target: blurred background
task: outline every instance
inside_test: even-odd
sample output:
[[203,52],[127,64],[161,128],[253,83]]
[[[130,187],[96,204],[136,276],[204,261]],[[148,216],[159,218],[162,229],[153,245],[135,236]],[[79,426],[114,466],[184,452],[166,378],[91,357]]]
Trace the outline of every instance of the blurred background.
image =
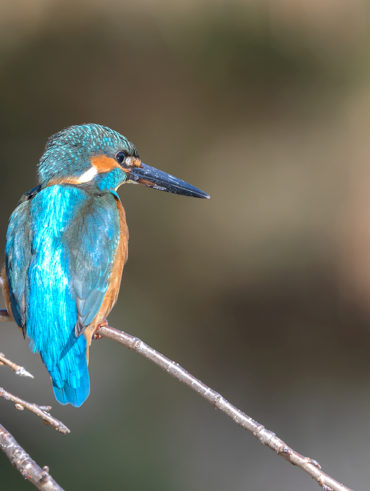
[[[316,458],[328,473],[355,489],[369,489],[370,419],[370,91],[369,76],[370,20],[367,0],[312,0],[158,1],[2,0],[0,6],[0,120],[1,196],[0,223],[2,251],[9,216],[21,194],[36,185],[36,165],[48,136],[68,125],[85,122],[103,123],[121,132],[136,144],[143,161],[179,176],[211,194],[211,201],[188,199],[133,186],[120,189],[130,228],[130,250],[119,300],[109,323],[140,337],[181,364],[304,454]],[[4,367],[0,369],[0,385],[25,399],[53,405],[53,413],[73,430],[70,436],[61,436],[37,419],[0,399],[0,420],[40,465],[49,465],[54,478],[67,490],[110,489],[178,491],[309,490],[318,488],[312,480],[264,447],[197,396],[144,359],[107,339],[92,344],[91,360],[92,395],[81,409],[56,405],[48,376],[38,356],[31,353],[14,323],[1,325],[0,350],[35,374],[35,380],[20,379]],[[1,489],[24,490],[31,488],[0,454]]]

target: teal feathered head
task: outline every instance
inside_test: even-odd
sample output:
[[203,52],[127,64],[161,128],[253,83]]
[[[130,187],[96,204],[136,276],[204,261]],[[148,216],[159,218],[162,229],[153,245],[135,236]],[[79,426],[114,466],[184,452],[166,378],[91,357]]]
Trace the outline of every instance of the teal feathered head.
[[49,138],[43,155],[40,160],[39,169],[39,182],[43,185],[52,180],[59,180],[69,178],[78,178],[85,172],[91,168],[91,158],[99,155],[109,157],[115,160],[117,155],[120,151],[124,152],[126,156],[138,156],[136,149],[124,136],[109,128],[98,124],[83,124],[69,127],[55,134]]

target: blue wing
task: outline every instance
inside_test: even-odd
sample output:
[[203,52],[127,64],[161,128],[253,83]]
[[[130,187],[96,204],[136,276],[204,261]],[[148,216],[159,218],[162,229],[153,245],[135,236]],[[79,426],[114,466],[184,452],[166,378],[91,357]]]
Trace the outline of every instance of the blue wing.
[[75,328],[76,337],[92,322],[99,311],[109,285],[110,276],[120,236],[119,217],[115,200],[112,194],[108,193],[100,196],[95,196],[86,206],[83,212],[78,215],[65,235],[64,241],[70,253],[71,267],[71,283],[75,296],[77,306],[78,318]]
[[6,248],[6,270],[9,286],[9,296],[12,312],[15,320],[25,333],[25,287],[27,280],[27,273],[31,258],[31,239],[30,216],[30,201],[24,201],[19,204],[11,216],[7,233]]
[[[7,267],[9,284],[14,300],[14,310],[23,323],[30,338],[33,350],[39,352],[52,378],[55,395],[59,402],[80,406],[88,396],[90,386],[86,355],[87,346],[85,337],[77,335],[92,321],[98,312],[105,295],[119,237],[119,219],[113,195],[93,196],[78,188],[71,186],[52,186],[42,190],[30,201],[19,206],[11,217],[7,240]],[[24,258],[18,259],[18,247],[25,250]],[[19,224],[28,225],[21,231]],[[25,273],[21,274],[21,263]]]

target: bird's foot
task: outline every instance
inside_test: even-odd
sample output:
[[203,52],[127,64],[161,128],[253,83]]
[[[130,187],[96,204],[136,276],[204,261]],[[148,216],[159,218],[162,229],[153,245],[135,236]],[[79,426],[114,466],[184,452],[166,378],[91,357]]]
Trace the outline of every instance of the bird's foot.
[[102,327],[108,327],[108,321],[106,320],[102,322],[97,326],[97,327],[93,335],[93,339],[95,340],[99,340],[103,338],[103,335],[98,332],[101,326]]
[[11,317],[7,309],[1,309],[0,312],[0,321],[7,321],[11,320]]

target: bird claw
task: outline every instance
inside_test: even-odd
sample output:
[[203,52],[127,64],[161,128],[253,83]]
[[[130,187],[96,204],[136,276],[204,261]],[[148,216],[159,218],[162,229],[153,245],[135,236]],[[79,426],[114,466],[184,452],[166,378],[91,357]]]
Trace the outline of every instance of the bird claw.
[[103,338],[103,335],[98,332],[101,326],[102,327],[108,327],[108,321],[106,320],[102,322],[97,326],[97,327],[93,335],[93,339],[95,340],[99,340]]

